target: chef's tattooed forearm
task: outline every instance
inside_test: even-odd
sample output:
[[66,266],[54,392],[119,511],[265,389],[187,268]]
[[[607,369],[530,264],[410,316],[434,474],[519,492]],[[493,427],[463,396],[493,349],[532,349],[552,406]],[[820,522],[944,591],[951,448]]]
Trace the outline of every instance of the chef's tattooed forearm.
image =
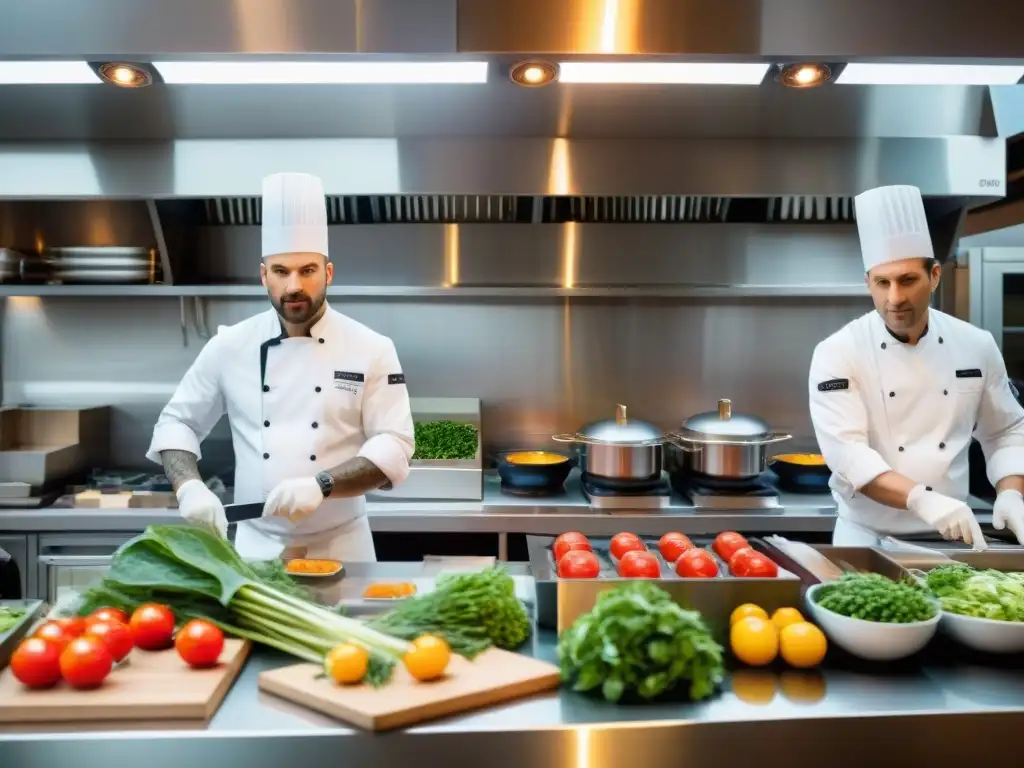
[[359,496],[369,491],[375,490],[388,483],[388,478],[378,467],[369,460],[363,457],[356,457],[328,471],[334,480],[332,496],[340,498]]
[[165,474],[176,492],[180,486],[190,479],[201,479],[196,456],[190,452],[182,450],[163,450],[160,454]]

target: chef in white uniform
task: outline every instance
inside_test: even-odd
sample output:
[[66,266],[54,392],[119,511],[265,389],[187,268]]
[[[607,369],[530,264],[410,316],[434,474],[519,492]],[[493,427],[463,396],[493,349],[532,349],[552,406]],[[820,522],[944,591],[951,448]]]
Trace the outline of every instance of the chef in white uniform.
[[979,526],[968,504],[968,451],[973,434],[980,442],[986,459],[988,477],[998,491],[992,518],[997,530],[1008,526],[1020,542],[1024,535],[1024,412],[1017,401],[1000,352],[991,334],[928,306],[939,283],[941,268],[935,259],[920,190],[910,186],[888,186],[867,191],[855,198],[856,214],[867,283],[876,310],[858,318],[818,344],[813,354],[809,377],[810,412],[819,447],[833,473],[829,482],[839,510],[832,543],[841,546],[878,546],[881,536],[938,531],[944,538],[962,540],[980,549],[985,546]]
[[265,502],[262,519],[239,523],[235,545],[245,559],[301,556],[356,561],[375,561],[374,545],[366,515],[364,493],[394,486],[406,479],[414,447],[413,424],[405,379],[392,341],[329,307],[325,297],[334,272],[329,257],[324,189],[318,177],[284,172],[264,179],[261,276],[273,308],[230,327],[222,327],[200,352],[158,419],[147,457],[162,464],[175,489],[181,514],[187,519],[211,524],[223,533],[227,526],[223,504],[202,480],[197,468],[201,443],[225,412],[229,418],[236,461],[234,502]]

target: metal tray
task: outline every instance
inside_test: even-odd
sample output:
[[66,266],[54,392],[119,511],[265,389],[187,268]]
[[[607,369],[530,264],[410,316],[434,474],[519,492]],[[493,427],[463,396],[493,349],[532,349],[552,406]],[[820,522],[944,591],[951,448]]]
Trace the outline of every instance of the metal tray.
[[1009,572],[1024,572],[1024,548],[1018,547],[1012,549],[998,549],[982,551],[966,550],[945,550],[933,555],[923,551],[886,551],[885,556],[904,568],[926,571],[943,564],[947,563],[950,559],[967,564],[979,569],[992,569]]
[[17,624],[7,631],[0,633],[0,669],[5,668],[12,654],[28,631],[34,624],[42,612],[44,604],[42,600],[0,600],[0,606],[9,608],[25,610],[25,614]]
[[[858,547],[839,547],[828,545],[809,545],[839,567],[849,566],[855,570],[880,574],[896,581],[906,578],[910,579],[911,575],[903,565],[892,557],[893,553],[876,548]],[[782,567],[795,574],[807,585],[821,583],[818,578],[783,552],[765,541],[770,557]]]
[[[746,537],[752,548],[770,557],[780,565],[779,576],[771,579],[741,578],[728,575],[721,560],[716,557],[720,567],[720,576],[715,578],[681,578],[664,560],[658,551],[658,537],[640,537],[656,557],[662,568],[663,577],[654,581],[682,605],[700,611],[717,637],[724,637],[729,625],[729,617],[733,609],[743,603],[752,602],[771,612],[780,607],[799,607],[801,596],[801,580],[776,559],[774,550],[761,540],[753,537]],[[601,573],[596,579],[558,579],[550,549],[555,539],[551,537],[526,536],[531,569],[536,583],[537,625],[561,632],[593,607],[599,594],[630,580],[617,575],[607,550],[609,538],[590,537],[590,541],[602,565]],[[715,536],[694,536],[690,539],[698,546],[709,548]]]

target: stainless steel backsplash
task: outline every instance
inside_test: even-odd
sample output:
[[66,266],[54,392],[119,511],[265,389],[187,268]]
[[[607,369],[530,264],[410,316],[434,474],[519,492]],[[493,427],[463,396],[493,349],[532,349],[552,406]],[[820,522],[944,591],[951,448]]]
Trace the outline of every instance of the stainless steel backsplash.
[[[755,413],[799,439],[786,448],[813,445],[807,407],[807,369],[815,343],[871,307],[867,297],[795,298],[575,298],[459,297],[454,287],[450,296],[424,298],[334,297],[331,306],[394,338],[413,396],[473,396],[482,399],[485,448],[550,445],[551,433],[574,430],[589,420],[613,416],[616,403],[627,404],[630,414],[672,429],[693,413],[714,409],[718,397],[732,398],[735,411]],[[574,225],[575,266],[565,264],[565,227],[527,225],[462,225],[455,257],[440,225],[392,225],[332,228],[332,255],[337,267],[336,284],[437,286],[455,273],[461,285],[557,285],[571,270],[578,286],[685,284],[805,285],[851,284],[861,280],[862,268],[853,225]],[[2,334],[3,396],[5,404],[113,404],[113,460],[125,467],[147,467],[144,455],[156,417],[204,342],[191,326],[183,343],[181,306],[176,298],[46,298],[7,298]],[[189,239],[201,244],[196,260],[219,259],[205,276],[256,282],[258,270],[258,229],[239,227],[205,231]],[[206,300],[206,324],[211,331],[266,309],[267,301],[248,298]],[[223,420],[205,444],[204,470],[219,470],[231,465],[230,435]]]

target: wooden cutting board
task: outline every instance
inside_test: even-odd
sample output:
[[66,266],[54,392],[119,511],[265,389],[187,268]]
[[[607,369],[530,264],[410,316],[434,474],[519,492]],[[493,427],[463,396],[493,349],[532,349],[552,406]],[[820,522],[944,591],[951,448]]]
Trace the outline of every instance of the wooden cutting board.
[[430,682],[415,682],[401,664],[397,666],[392,681],[386,686],[376,689],[366,685],[343,686],[321,677],[321,668],[312,664],[299,664],[260,673],[258,684],[260,689],[316,711],[368,730],[379,731],[403,727],[453,714],[483,707],[556,688],[561,680],[557,666],[518,654],[492,648],[480,655],[472,662],[453,654],[445,678]]
[[251,647],[251,642],[228,638],[219,665],[215,668],[199,670],[189,668],[174,649],[158,652],[132,651],[128,662],[113,671],[99,688],[91,690],[76,690],[64,683],[47,690],[30,690],[21,685],[8,668],[0,677],[0,723],[109,721],[114,720],[210,720],[240,671]]

